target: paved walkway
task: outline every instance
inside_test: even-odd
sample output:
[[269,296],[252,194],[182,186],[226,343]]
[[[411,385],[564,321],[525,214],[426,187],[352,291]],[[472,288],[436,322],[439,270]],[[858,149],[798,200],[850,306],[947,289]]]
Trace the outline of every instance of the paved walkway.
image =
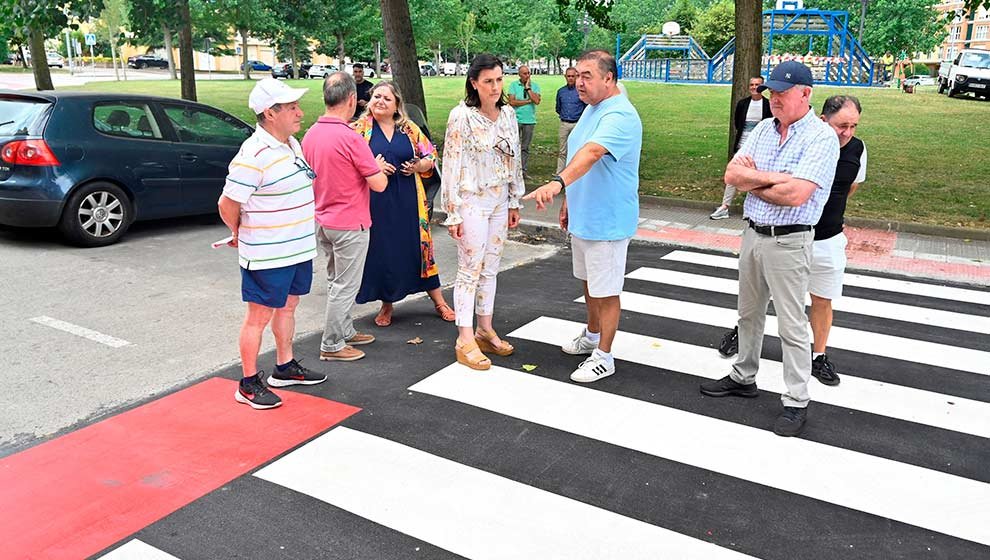
[[[884,272],[910,277],[983,286],[990,285],[990,241],[874,229],[846,226],[846,234],[850,241],[847,250],[850,270]],[[640,241],[700,248],[737,254],[741,245],[741,234],[746,225],[738,213],[726,220],[713,221],[707,217],[714,207],[696,208],[676,206],[677,202],[649,197],[642,197],[640,209],[640,222],[636,237]],[[561,239],[563,235],[557,223],[559,200],[557,196],[553,207],[544,212],[536,211],[535,204],[529,202],[523,213],[522,230],[529,234]]]

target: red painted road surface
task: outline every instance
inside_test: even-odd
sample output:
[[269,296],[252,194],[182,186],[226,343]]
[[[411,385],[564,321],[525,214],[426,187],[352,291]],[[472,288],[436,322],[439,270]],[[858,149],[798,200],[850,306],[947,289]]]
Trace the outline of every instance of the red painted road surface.
[[279,393],[285,403],[280,408],[260,412],[234,402],[235,381],[212,378],[191,387],[0,460],[0,521],[3,558],[82,558],[94,554],[334,426],[361,409],[336,402],[289,391]]

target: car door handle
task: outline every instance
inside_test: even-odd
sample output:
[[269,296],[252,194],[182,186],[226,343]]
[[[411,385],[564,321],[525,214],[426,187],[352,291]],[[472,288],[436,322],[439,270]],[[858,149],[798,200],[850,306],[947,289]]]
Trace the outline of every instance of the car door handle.
[[194,162],[198,160],[200,158],[196,155],[191,153],[184,153],[180,155],[181,159],[188,162]]

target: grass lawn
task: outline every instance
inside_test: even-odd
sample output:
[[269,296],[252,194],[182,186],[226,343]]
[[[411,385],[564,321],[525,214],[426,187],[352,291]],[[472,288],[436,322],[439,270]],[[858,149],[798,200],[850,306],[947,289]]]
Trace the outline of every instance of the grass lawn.
[[[865,109],[858,132],[869,148],[868,180],[849,202],[848,214],[861,217],[990,229],[990,158],[985,141],[990,124],[990,103],[966,98],[949,99],[936,94],[933,87],[918,88],[913,96],[896,90],[817,87],[812,102],[817,112],[827,95],[849,92],[859,97]],[[729,96],[728,87],[626,82],[629,94],[642,119],[644,135],[641,169],[641,193],[706,201],[716,206],[723,190],[721,179],[726,161]],[[533,78],[543,89],[545,101],[538,107],[538,120],[530,162],[530,173],[541,180],[552,175],[556,162],[557,119],[554,110],[554,91],[564,83],[560,76],[537,76]],[[252,84],[233,80],[197,81],[199,101],[217,106],[251,123],[254,119],[245,103]],[[435,138],[441,138],[449,111],[463,95],[464,78],[424,78],[431,128]],[[90,90],[144,93],[179,97],[179,83],[167,81],[96,82],[84,87]],[[292,85],[312,89],[302,100],[306,129],[323,112],[320,80],[298,80]]]

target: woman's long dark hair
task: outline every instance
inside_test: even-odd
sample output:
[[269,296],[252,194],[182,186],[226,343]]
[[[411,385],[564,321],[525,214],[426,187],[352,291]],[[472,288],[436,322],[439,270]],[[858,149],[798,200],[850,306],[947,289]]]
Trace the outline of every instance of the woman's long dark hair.
[[[470,107],[481,107],[480,98],[477,90],[471,83],[472,80],[478,80],[481,72],[485,70],[491,70],[497,68],[504,68],[500,59],[488,53],[483,53],[476,56],[471,63],[467,73],[465,88],[465,104]],[[506,96],[503,92],[496,104],[499,109],[507,103]]]

